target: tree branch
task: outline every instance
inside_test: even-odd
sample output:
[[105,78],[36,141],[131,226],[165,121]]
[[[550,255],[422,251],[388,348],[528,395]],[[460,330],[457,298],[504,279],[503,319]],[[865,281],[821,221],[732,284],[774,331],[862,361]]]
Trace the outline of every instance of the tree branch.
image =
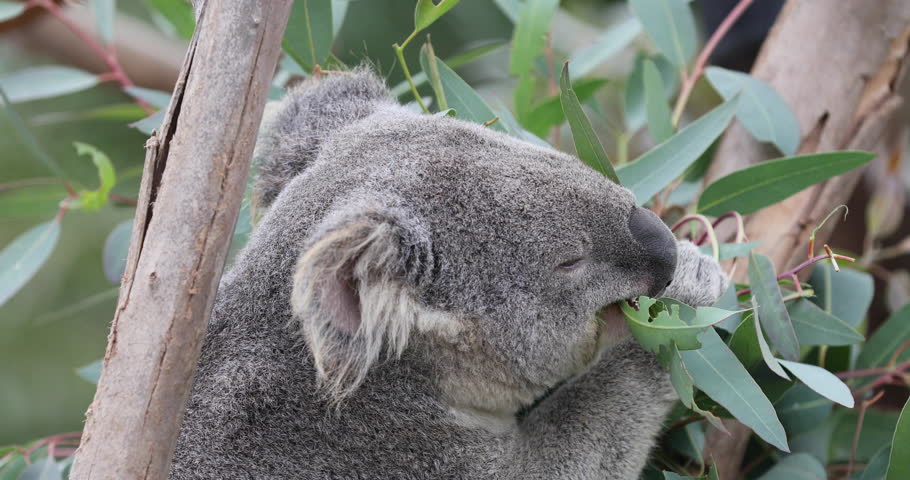
[[70,478],[75,479],[166,479],[219,279],[239,210],[258,128],[292,0],[209,0],[206,5],[189,48],[162,128],[146,143],[146,159],[127,264],[96,395],[87,413],[86,425]]

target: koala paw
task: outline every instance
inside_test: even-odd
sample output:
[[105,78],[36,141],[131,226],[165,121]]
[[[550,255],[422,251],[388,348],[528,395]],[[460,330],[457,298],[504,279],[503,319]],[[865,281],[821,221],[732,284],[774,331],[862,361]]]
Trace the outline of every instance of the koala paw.
[[720,266],[713,258],[700,252],[699,247],[687,241],[680,241],[677,246],[678,254],[677,267],[672,281],[662,296],[672,298],[693,306],[708,306],[716,302],[726,289],[729,283],[729,279]]

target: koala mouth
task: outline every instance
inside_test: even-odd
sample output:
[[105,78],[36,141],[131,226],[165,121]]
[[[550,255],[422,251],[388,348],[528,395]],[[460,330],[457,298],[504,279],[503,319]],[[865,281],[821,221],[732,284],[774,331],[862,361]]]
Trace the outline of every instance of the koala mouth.
[[639,311],[640,306],[637,297],[636,297],[625,300],[635,311]]

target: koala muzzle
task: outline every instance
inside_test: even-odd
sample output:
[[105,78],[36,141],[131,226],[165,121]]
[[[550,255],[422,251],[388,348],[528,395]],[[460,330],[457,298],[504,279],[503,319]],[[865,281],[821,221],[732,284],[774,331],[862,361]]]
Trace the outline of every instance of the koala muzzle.
[[650,274],[651,285],[648,292],[648,296],[657,296],[663,292],[674,276],[677,262],[677,241],[669,229],[658,216],[649,210],[640,207],[636,207],[629,219],[629,229],[633,237],[643,249],[643,263],[647,264],[647,270]]

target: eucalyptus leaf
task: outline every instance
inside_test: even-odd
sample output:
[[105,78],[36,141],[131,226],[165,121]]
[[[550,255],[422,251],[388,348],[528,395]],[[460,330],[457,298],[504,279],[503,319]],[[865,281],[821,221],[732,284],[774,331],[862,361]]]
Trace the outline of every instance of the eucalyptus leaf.
[[37,272],[50,256],[59,238],[60,230],[60,221],[52,220],[33,227],[17,237],[0,252],[0,305],[4,304],[28,282]]
[[[857,359],[856,364],[857,369],[861,369],[884,366],[889,362],[898,348],[910,339],[910,305],[909,303],[889,317],[885,323],[880,326],[867,341]],[[905,349],[896,362],[901,363],[910,359],[910,349]]]
[[110,233],[105,241],[102,252],[102,265],[105,276],[110,283],[119,286],[123,274],[125,270],[126,261],[129,249],[132,230],[132,220],[125,220],[117,225]]
[[[757,242],[734,243],[722,243],[718,245],[719,257],[719,261],[726,260],[737,257],[747,257],[753,249],[757,247],[762,242],[756,241]],[[708,245],[699,248],[702,252],[708,255],[712,255],[712,247]]]
[[0,76],[0,87],[6,94],[10,102],[16,103],[59,96],[85,90],[98,84],[100,79],[95,75],[75,68],[58,66],[40,66],[28,68],[5,74]]
[[343,25],[347,12],[351,0],[332,0],[332,27],[333,37],[337,36]]
[[815,458],[809,454],[801,453],[797,453],[788,456],[784,458],[757,480],[823,480],[828,478],[824,466]]
[[629,5],[640,21],[646,33],[652,40],[660,52],[678,68],[684,67],[694,55],[697,37],[694,17],[687,2],[683,0],[629,0]]
[[774,404],[778,415],[788,434],[792,437],[802,433],[811,431],[831,416],[833,408],[833,403],[820,395],[804,384],[797,384],[785,392]]
[[751,368],[763,359],[762,353],[757,335],[756,323],[754,314],[749,313],[742,321],[739,325],[733,332],[728,342],[729,347],[744,367]]
[[170,102],[171,95],[169,92],[134,86],[130,86],[123,89],[124,91],[135,99],[142,100],[154,107],[161,109],[166,108]]
[[442,86],[435,54],[432,45],[428,40],[421,49],[420,54],[420,63],[424,73],[430,80],[430,84],[435,94],[439,111],[445,111],[449,109],[444,90]]
[[166,109],[162,109],[155,112],[155,113],[129,125],[130,127],[134,128],[147,135],[151,135],[160,128],[164,120],[166,113]]
[[97,385],[100,378],[103,364],[103,359],[98,360],[77,369],[77,373],[80,377],[93,384]]
[[94,16],[99,35],[106,44],[111,44],[113,41],[113,33],[114,21],[116,14],[116,0],[90,0],[91,9]]
[[887,480],[886,477],[889,466],[890,455],[892,450],[892,446],[885,446],[878,451],[872,458],[863,470],[859,476],[859,480]]
[[663,363],[668,365],[671,381],[679,399],[684,406],[704,417],[707,421],[719,431],[726,432],[726,429],[721,421],[712,413],[701,408],[696,402],[694,396],[694,381],[683,362],[680,352],[674,343],[669,344],[671,345],[661,347],[660,357]]
[[16,17],[25,11],[26,7],[25,2],[0,1],[0,22],[6,21]]
[[685,172],[687,168],[695,162],[725,130],[735,112],[737,99],[727,101],[683,129],[675,135],[643,155],[633,163],[620,167],[617,172],[621,182],[635,194],[637,204],[642,205]]
[[799,357],[799,343],[781,294],[773,264],[767,256],[753,252],[750,256],[749,269],[748,273],[753,295],[757,303],[756,310],[757,319],[764,328],[773,344],[784,357],[796,361]]
[[32,462],[20,475],[18,480],[63,480],[63,475],[61,467],[57,464],[53,458],[49,457],[45,457]]
[[800,299],[790,304],[788,311],[800,345],[829,345],[834,346],[855,344],[863,341],[864,337],[846,323],[825,311],[806,299]]
[[[508,43],[498,40],[480,42],[464,52],[449,58],[443,62],[451,68],[457,68],[498,50],[505,46]],[[405,95],[411,96],[410,86],[406,79],[393,87],[391,90],[392,96],[399,97]],[[416,88],[427,82],[428,78],[424,72],[418,72],[411,76]]]
[[312,72],[315,65],[324,63],[328,57],[331,49],[333,38],[333,31],[332,0],[298,0],[293,3],[282,44],[285,51],[307,72]]
[[783,360],[779,360],[780,364],[787,368],[790,372],[806,385],[821,395],[848,408],[854,407],[854,401],[850,388],[832,373],[818,366]]
[[579,159],[617,184],[621,183],[601,143],[582,108],[578,97],[572,88],[569,73],[569,62],[564,64],[560,80],[560,99],[563,110],[570,126],[577,154]]
[[905,404],[899,417],[892,441],[890,457],[886,480],[905,480],[910,478],[910,399]]
[[766,441],[784,451],[789,451],[785,432],[772,405],[765,394],[755,381],[713,329],[709,327],[697,338],[703,346],[699,350],[679,351],[683,363],[693,379],[696,386]]
[[[680,305],[676,304],[665,305],[652,298],[642,296],[638,298],[639,309],[635,310],[625,302],[620,303],[621,310],[624,314],[633,337],[645,348],[655,353],[659,353],[661,346],[669,347],[671,343],[681,350],[691,350],[700,348],[701,344],[697,340],[698,335],[712,325],[734,313],[708,307],[703,307],[695,310],[695,317],[688,322],[684,321],[680,316]],[[659,308],[659,312],[652,318],[650,311],[655,304]]]
[[188,39],[192,37],[195,29],[195,17],[191,4],[183,0],[145,0],[145,2],[164,18],[166,21],[172,25],[176,34],[181,38]]
[[60,203],[68,196],[68,192],[63,184],[50,183],[48,184],[36,184],[25,187],[0,191],[0,218],[25,217],[46,217],[54,215],[60,209]]
[[718,216],[729,211],[736,211],[742,214],[748,214],[781,201],[811,186],[835,176],[842,174],[865,164],[873,158],[873,153],[841,151],[784,158],[768,161],[739,170],[719,179],[708,186],[700,197],[697,212],[709,215]]
[[839,272],[834,271],[833,267],[827,262],[820,262],[815,265],[809,281],[813,285],[816,297],[811,300],[825,311],[842,320],[853,328],[859,327],[872,301],[874,289],[873,279],[870,274],[847,268],[841,268]]
[[[786,380],[790,380],[790,379],[779,362],[773,355],[769,346],[768,345],[761,327],[761,321],[755,321],[753,323],[756,330],[756,339],[758,343],[761,356],[765,364],[773,373]],[[756,304],[756,297],[753,296],[752,301],[754,307]],[[755,308],[753,309],[757,311],[759,309]]]
[[664,97],[664,87],[660,73],[652,61],[645,60],[643,66],[643,76],[645,100],[645,107],[648,130],[651,136],[657,143],[661,143],[672,137],[674,130],[670,108]]
[[571,56],[569,60],[573,67],[575,77],[581,77],[589,73],[598,66],[625,48],[641,33],[642,27],[637,18],[631,17],[613,26],[610,26],[589,45],[578,49]]
[[[442,89],[449,106],[458,112],[459,118],[483,124],[497,118],[493,111],[476,91],[462,79],[442,61],[437,58],[436,63],[439,73]],[[501,122],[496,122],[488,127],[505,133],[506,129]]]
[[527,0],[523,4],[518,22],[513,30],[512,47],[509,69],[511,75],[521,75],[527,73],[533,66],[533,62],[543,51],[552,18],[559,4],[559,0]]
[[418,0],[415,10],[415,33],[420,31],[428,27],[444,14],[450,10],[458,4],[461,0],[441,0],[434,5],[433,0]]
[[94,146],[79,142],[73,142],[78,155],[89,155],[98,172],[100,184],[97,190],[80,190],[78,199],[69,203],[71,208],[82,208],[88,211],[95,211],[107,204],[109,192],[116,183],[116,176],[113,166],[108,157]]
[[[562,106],[560,96],[553,96],[532,104],[530,111],[526,113],[524,124],[529,131],[539,136],[545,136],[550,128],[562,124],[566,119]],[[585,102],[592,98],[594,94],[609,82],[605,79],[582,79],[573,83],[572,88],[580,102]]]
[[718,67],[708,67],[705,72],[705,76],[722,97],[727,99],[739,94],[741,98],[736,117],[757,140],[773,143],[784,155],[794,155],[799,145],[801,136],[799,124],[793,112],[776,91],[764,82],[748,74],[728,70]]

